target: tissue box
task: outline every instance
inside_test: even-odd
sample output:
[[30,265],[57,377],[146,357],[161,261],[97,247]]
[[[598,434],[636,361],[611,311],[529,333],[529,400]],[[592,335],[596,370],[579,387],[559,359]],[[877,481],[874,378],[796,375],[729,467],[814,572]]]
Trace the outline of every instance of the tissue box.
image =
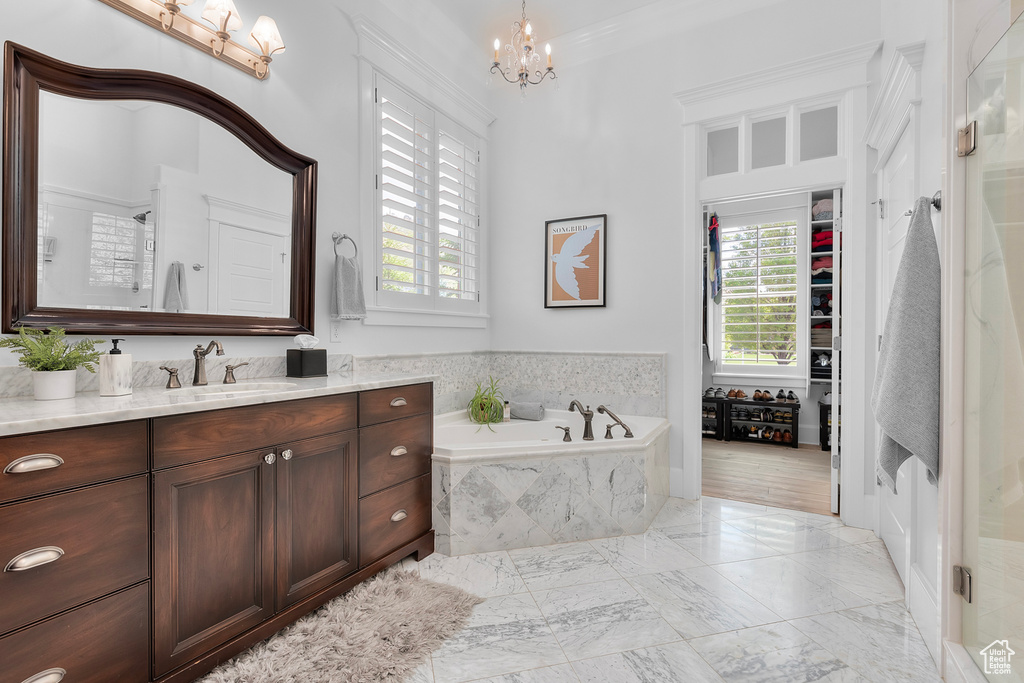
[[287,376],[301,378],[327,376],[327,349],[288,349],[286,353],[287,366]]

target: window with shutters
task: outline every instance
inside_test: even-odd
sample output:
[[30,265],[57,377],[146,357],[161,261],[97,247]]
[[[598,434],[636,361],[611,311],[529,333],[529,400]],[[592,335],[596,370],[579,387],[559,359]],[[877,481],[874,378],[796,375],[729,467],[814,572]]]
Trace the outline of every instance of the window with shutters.
[[718,324],[718,371],[727,374],[770,375],[781,376],[801,374],[800,334],[804,307],[799,304],[801,284],[799,244],[802,230],[798,219],[770,216],[738,217],[723,220],[720,227],[722,290]]
[[390,308],[472,314],[479,311],[481,271],[480,144],[477,136],[378,74],[374,92],[377,128],[377,160],[376,179],[378,228],[376,294],[377,305]]

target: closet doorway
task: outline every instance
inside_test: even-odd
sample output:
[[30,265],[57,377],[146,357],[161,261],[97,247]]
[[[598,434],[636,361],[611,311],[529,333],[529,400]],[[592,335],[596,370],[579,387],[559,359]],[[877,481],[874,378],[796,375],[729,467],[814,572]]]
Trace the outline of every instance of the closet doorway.
[[822,189],[756,199],[708,203],[706,230],[704,377],[702,403],[702,495],[820,514],[838,513],[838,458],[833,458],[832,391],[838,384],[838,356],[832,340],[840,331],[839,289],[841,191]]

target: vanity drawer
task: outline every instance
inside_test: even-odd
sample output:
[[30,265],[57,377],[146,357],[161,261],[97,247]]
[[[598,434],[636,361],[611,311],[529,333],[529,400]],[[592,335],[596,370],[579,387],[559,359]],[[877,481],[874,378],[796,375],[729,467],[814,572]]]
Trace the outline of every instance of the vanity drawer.
[[396,548],[431,530],[431,488],[429,475],[425,475],[374,494],[360,500],[359,541],[360,567],[365,566]]
[[11,501],[144,472],[148,469],[147,425],[145,421],[133,421],[0,438],[0,503]]
[[249,450],[262,444],[270,447],[290,441],[299,440],[356,428],[357,395],[353,393],[325,397],[264,404],[153,419],[153,468],[159,469],[208,459]]
[[144,583],[0,639],[0,660],[3,664],[0,679],[16,683],[30,679],[39,673],[58,668],[66,671],[65,681],[79,683],[144,683],[148,681],[149,599],[149,583]]
[[359,496],[366,496],[407,480],[430,472],[432,449],[432,415],[426,414],[365,428],[360,431],[359,459]]
[[[149,576],[149,552],[148,475],[132,478],[14,504],[0,508],[0,593],[0,633],[4,633],[145,579]],[[25,557],[20,564],[29,568],[3,571],[15,558],[38,549],[35,567],[32,556]]]
[[367,426],[419,414],[432,412],[432,383],[410,385],[359,392],[359,426]]

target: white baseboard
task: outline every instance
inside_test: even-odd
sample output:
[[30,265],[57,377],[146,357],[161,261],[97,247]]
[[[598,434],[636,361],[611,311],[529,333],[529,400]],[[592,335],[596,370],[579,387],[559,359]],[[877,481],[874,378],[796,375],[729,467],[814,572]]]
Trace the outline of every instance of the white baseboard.
[[961,643],[947,641],[943,642],[943,676],[945,683],[988,683],[986,678]]
[[908,598],[909,610],[938,668],[940,664],[941,650],[940,623],[940,614],[936,590],[921,572],[919,565],[915,563],[911,566],[909,574]]

